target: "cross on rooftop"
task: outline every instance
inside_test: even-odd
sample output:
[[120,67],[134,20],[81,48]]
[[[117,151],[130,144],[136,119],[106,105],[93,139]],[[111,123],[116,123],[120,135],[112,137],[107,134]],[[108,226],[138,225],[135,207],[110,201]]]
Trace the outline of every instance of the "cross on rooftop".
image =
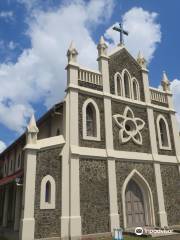
[[119,28],[115,26],[114,25],[113,30],[118,31],[120,34],[120,44],[123,45],[124,43],[124,39],[123,34],[126,35],[130,34],[129,33],[123,29],[123,26],[120,22],[119,24]]

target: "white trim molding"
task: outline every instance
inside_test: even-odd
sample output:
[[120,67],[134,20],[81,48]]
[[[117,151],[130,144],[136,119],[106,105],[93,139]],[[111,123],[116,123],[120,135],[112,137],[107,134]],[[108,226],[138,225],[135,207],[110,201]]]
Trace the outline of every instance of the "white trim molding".
[[[40,209],[55,209],[56,190],[56,186],[55,181],[53,177],[49,175],[47,175],[42,179],[41,183],[41,187],[40,200]],[[49,181],[50,187],[50,194],[49,192],[50,196],[50,201],[48,202],[46,202],[46,185]]]
[[[89,98],[83,103],[82,111],[83,131],[83,139],[88,140],[96,141],[100,141],[101,140],[100,131],[100,114],[99,109],[96,103],[93,99]],[[86,116],[86,110],[89,103],[90,105],[90,102],[93,106],[95,111],[96,117],[95,122],[96,120],[96,136],[88,136],[87,133]]]
[[[139,84],[136,78],[134,76],[131,81],[132,81],[132,97],[135,101],[136,100],[140,101],[140,89]],[[134,92],[134,83],[135,85],[136,97],[135,99]]]
[[141,190],[143,195],[144,204],[145,210],[145,217],[146,225],[151,226],[155,226],[155,221],[154,208],[153,197],[151,189],[148,183],[144,177],[135,169],[127,176],[127,177],[124,182],[122,189],[122,197],[123,213],[124,225],[124,229],[128,228],[127,227],[126,209],[125,200],[125,194],[127,186],[130,180],[132,179],[137,183]]
[[[159,144],[160,149],[167,150],[171,150],[172,148],[171,149],[171,144],[170,137],[169,128],[166,118],[161,114],[159,114],[156,121],[157,127],[158,138]],[[166,128],[166,129],[163,130],[166,131],[167,139],[167,146],[163,146],[162,141],[161,134],[160,125],[160,121],[163,120],[165,124]]]
[[[116,72],[114,76],[114,81],[115,91],[115,95],[120,96],[122,96],[123,98],[124,94],[124,82],[122,77],[120,73],[118,72]],[[118,85],[117,81],[119,81],[120,91],[120,95],[118,92]],[[119,76],[119,80],[118,78]]]
[[[122,74],[123,83],[124,89],[124,97],[126,98],[130,98],[131,100],[132,96],[132,92],[131,79],[131,75],[127,69],[123,69]],[[125,74],[127,74],[128,78],[128,82],[129,92],[129,97],[126,97],[125,84]]]

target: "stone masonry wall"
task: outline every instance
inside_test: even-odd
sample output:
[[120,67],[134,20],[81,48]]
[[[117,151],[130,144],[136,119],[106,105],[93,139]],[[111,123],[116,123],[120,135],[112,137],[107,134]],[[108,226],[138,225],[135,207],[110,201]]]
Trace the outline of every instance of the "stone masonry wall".
[[174,225],[180,225],[180,176],[178,170],[178,166],[176,165],[161,164],[161,168],[162,180],[164,196],[165,203],[165,207],[167,214],[168,224],[169,226]]
[[121,51],[114,55],[110,57],[109,64],[110,83],[110,90],[112,94],[115,94],[114,77],[115,73],[117,72],[121,73],[124,69],[127,69],[131,75],[131,77],[135,77],[137,80],[139,84],[140,88],[140,93],[141,101],[144,101],[144,89],[142,77],[141,69],[140,67],[133,57],[128,53],[126,49],[122,49]]
[[[37,239],[41,238],[56,237],[60,237],[60,228],[61,206],[61,160],[59,155],[61,151],[62,150],[58,147],[39,151],[37,155],[36,181],[35,194],[35,238]],[[47,175],[51,175],[54,179],[56,184],[56,198],[55,209],[40,209],[40,188],[42,179]]]
[[124,103],[120,102],[117,102],[113,101],[112,104],[112,115],[119,114],[123,115],[125,107],[128,106],[131,108],[134,113],[135,117],[138,117],[145,121],[145,125],[141,132],[143,140],[143,144],[141,145],[139,145],[135,144],[131,139],[129,142],[122,144],[119,139],[119,131],[120,129],[115,122],[114,120],[113,123],[113,132],[114,148],[115,150],[126,151],[138,152],[151,153],[151,148],[149,132],[149,128],[148,124],[147,113],[146,108],[138,107],[131,105],[128,102],[128,105]]
[[147,163],[134,162],[126,161],[118,161],[117,159],[116,164],[116,175],[117,185],[118,205],[120,217],[120,226],[123,226],[123,217],[122,198],[122,187],[124,182],[126,178],[131,172],[134,168],[135,169],[146,179],[150,186],[153,196],[154,207],[155,217],[155,221],[157,226],[159,225],[158,210],[157,194],[155,181],[155,177],[153,164]]
[[[105,131],[104,114],[104,105],[103,98],[97,97],[95,97],[89,94],[83,94],[79,93],[79,145],[83,147],[101,148],[105,148]],[[82,107],[84,103],[88,98],[89,98],[93,99],[96,103],[99,109],[100,115],[100,127],[101,141],[96,141],[84,140],[83,137],[83,130],[82,113]]]
[[82,222],[82,234],[84,235],[88,234],[99,233],[110,232],[109,221],[109,209],[108,188],[107,165],[107,161],[103,160],[81,159],[80,162],[80,207]]

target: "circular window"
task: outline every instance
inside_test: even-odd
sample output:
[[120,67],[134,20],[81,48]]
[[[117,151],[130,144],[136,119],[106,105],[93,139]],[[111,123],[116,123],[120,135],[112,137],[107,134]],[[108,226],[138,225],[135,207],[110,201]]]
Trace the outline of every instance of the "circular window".
[[131,132],[136,131],[136,127],[135,123],[131,120],[127,120],[125,123],[125,127],[126,131]]

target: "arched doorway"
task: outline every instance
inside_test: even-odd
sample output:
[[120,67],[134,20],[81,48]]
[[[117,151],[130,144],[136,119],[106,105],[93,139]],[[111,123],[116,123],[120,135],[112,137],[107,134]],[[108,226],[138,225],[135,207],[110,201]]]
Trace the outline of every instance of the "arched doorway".
[[154,206],[153,201],[153,197],[151,189],[148,183],[144,177],[143,177],[135,168],[126,178],[123,184],[122,189],[122,197],[123,215],[124,229],[141,226],[155,226]]
[[131,179],[128,184],[126,189],[125,196],[126,214],[127,223],[127,227],[144,226],[146,225],[145,220],[145,212],[144,203],[143,194],[140,188],[137,183],[133,180]]

